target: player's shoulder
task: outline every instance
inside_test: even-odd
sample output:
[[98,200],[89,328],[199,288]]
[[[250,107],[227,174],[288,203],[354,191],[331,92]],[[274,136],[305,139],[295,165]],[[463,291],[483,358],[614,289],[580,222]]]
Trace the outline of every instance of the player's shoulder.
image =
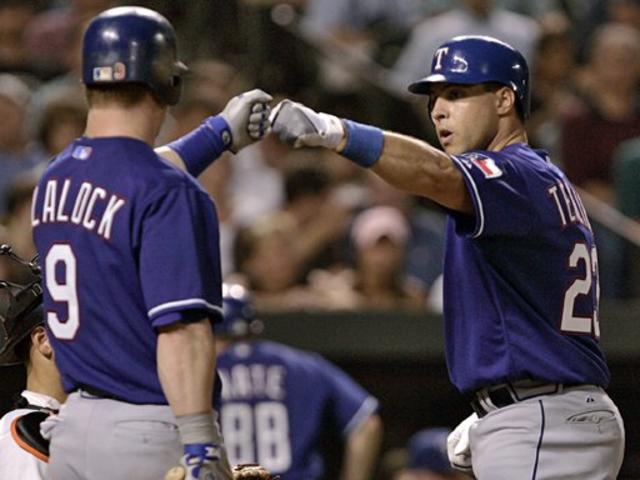
[[453,157],[459,165],[469,171],[474,172],[488,179],[498,178],[508,174],[513,175],[536,172],[540,173],[556,170],[545,150],[534,149],[527,144],[519,143],[510,145],[499,151],[475,150],[460,154]]

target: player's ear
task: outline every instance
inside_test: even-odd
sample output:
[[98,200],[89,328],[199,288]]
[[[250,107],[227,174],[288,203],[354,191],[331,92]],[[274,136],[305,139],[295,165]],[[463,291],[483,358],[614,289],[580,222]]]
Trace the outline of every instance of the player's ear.
[[53,350],[49,341],[45,328],[43,326],[35,327],[31,333],[32,342],[33,346],[37,349],[40,354],[47,358],[52,358]]
[[496,108],[498,115],[504,115],[508,114],[511,109],[516,110],[516,98],[515,93],[510,87],[502,86],[495,91]]

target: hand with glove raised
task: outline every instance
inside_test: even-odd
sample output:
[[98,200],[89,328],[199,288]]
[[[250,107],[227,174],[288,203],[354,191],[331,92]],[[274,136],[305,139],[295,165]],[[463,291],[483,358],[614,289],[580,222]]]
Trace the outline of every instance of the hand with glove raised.
[[270,115],[271,111],[269,103],[272,99],[270,95],[259,89],[255,89],[232,98],[220,114],[209,117],[196,129],[163,147],[158,148],[156,152],[163,157],[196,177],[201,173],[226,150],[236,153],[243,148],[264,137],[270,131]]
[[384,143],[384,132],[378,128],[348,120],[342,120],[333,115],[317,112],[302,104],[283,99],[274,109],[271,115],[271,130],[279,137],[281,141],[289,144],[296,148],[307,147],[323,147],[337,152],[361,166],[366,167],[372,167],[378,160],[382,154]]

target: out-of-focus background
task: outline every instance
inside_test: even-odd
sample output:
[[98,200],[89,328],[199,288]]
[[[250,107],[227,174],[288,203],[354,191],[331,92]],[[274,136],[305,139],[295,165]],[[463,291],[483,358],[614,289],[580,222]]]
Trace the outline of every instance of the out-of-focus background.
[[[626,419],[627,453],[620,479],[640,478],[640,164],[640,0],[192,0],[152,0],[127,3],[155,8],[170,19],[178,32],[181,56],[190,69],[182,102],[173,109],[157,143],[169,142],[198,125],[205,116],[220,112],[230,97],[257,86],[279,98],[290,97],[318,109],[433,141],[424,98],[410,98],[405,85],[427,73],[433,52],[440,43],[457,34],[490,34],[516,46],[529,61],[532,79],[532,116],[527,127],[531,144],[547,150],[580,190],[596,234],[599,249],[602,340],[613,375],[610,392]],[[414,431],[433,426],[453,427],[471,412],[467,404],[449,383],[443,356],[440,280],[443,244],[443,211],[425,199],[404,195],[348,161],[324,151],[293,151],[270,137],[236,155],[219,158],[199,179],[215,200],[221,221],[224,278],[249,285],[266,328],[265,336],[325,354],[380,399],[385,430],[384,451],[403,445]],[[87,21],[100,11],[122,3],[111,0],[1,0],[0,5],[0,242],[10,243],[23,258],[35,255],[30,229],[30,201],[35,182],[49,159],[83,131],[87,108],[79,78],[81,37]],[[8,392],[22,381],[16,370],[1,369],[0,392]],[[340,453],[326,440],[331,465],[326,478],[335,478]],[[0,278],[20,281],[10,264],[0,263]],[[380,458],[379,478],[386,478],[386,457]]]

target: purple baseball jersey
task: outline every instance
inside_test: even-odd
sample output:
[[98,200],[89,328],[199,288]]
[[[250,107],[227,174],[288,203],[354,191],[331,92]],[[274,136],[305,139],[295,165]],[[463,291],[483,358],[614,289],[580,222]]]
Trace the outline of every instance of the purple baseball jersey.
[[324,469],[317,445],[329,426],[346,436],[378,409],[378,402],[345,373],[317,354],[302,351],[270,341],[254,341],[233,344],[219,355],[217,365],[223,384],[222,393],[221,424],[230,463],[259,463],[283,480],[312,480],[321,477]]
[[533,150],[526,144],[514,144],[498,152],[476,151],[453,157],[455,165],[460,169],[474,205],[475,216],[450,211],[447,228],[444,275],[444,307],[447,363],[452,382],[462,393],[506,381],[532,379],[563,383],[582,383],[607,386],[609,373],[599,342],[598,298],[599,294],[597,255],[592,230],[581,200],[563,173],[551,163],[545,152]]
[[213,201],[193,178],[163,160],[145,142],[125,137],[77,139],[50,163],[33,195],[32,220],[35,241],[43,270],[46,323],[66,392],[70,392],[84,385],[131,403],[142,404],[168,404],[158,379],[156,359],[157,328],[180,320],[189,321],[207,316],[216,321],[221,315],[221,284],[218,223]]

